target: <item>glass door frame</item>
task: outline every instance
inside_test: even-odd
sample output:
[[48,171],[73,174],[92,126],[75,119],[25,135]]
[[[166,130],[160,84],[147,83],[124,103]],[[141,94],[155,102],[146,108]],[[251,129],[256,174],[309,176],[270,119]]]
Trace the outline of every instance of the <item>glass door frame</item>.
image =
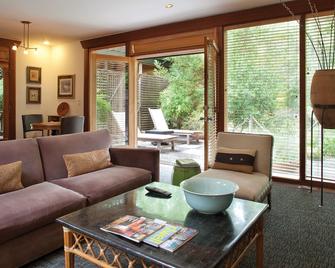
[[128,145],[125,147],[135,147],[136,135],[136,128],[133,126],[137,125],[135,116],[136,112],[136,83],[135,77],[137,77],[136,72],[136,59],[129,57],[124,56],[104,55],[98,55],[93,52],[102,48],[98,48],[90,51],[90,100],[89,109],[90,117],[89,115],[90,127],[90,131],[96,130],[96,67],[95,63],[97,59],[104,60],[102,59],[110,60],[116,62],[122,62],[128,64],[128,78],[129,76],[128,85],[128,133]]

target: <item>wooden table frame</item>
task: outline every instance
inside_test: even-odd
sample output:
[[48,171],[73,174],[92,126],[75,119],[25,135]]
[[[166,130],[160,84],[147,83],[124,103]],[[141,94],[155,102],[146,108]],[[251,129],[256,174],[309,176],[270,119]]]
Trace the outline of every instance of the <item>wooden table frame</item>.
[[[106,245],[88,236],[71,230],[63,226],[64,238],[65,266],[67,268],[74,268],[74,256],[76,255],[94,264],[104,268],[125,267],[132,268],[139,264],[144,268],[162,267],[162,265],[151,263],[141,258],[129,255],[121,250],[108,245]],[[260,216],[257,221],[254,222],[247,232],[243,234],[233,249],[229,252],[224,260],[215,267],[230,267],[234,268],[238,266],[243,257],[251,246],[256,242],[256,268],[263,268],[264,249],[263,238],[263,216]],[[108,258],[107,251],[112,255],[111,259]],[[128,262],[125,266],[123,262]],[[96,246],[96,250],[92,249]]]
[[51,131],[54,130],[60,130],[61,128],[61,123],[59,122],[52,122],[53,121],[49,122],[33,123],[31,125],[33,130],[42,130],[44,134],[44,130],[46,130],[48,135],[50,135]]

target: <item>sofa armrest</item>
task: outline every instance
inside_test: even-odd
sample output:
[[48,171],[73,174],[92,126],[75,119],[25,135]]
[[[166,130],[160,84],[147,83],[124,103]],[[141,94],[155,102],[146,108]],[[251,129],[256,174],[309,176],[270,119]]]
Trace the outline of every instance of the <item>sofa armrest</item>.
[[152,172],[152,181],[159,181],[160,165],[160,155],[159,150],[155,149],[151,149],[129,148],[110,148],[111,160],[113,164],[125,166],[134,167],[140,168],[148,170]]

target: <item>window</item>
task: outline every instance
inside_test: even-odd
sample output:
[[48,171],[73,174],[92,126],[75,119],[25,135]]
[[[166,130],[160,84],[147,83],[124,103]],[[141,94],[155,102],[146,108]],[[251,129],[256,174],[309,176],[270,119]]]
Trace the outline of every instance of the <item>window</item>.
[[4,89],[3,91],[4,83],[4,76],[3,71],[1,65],[0,68],[0,140],[4,139],[3,138],[3,97]]
[[[306,43],[306,107],[306,129],[307,133],[306,138],[306,176],[310,176],[310,168],[311,138],[311,114],[312,108],[310,102],[310,93],[311,83],[315,70],[320,69],[317,57],[309,40],[307,38]],[[324,178],[330,179],[335,177],[335,130],[329,130],[327,128],[324,132]],[[321,165],[320,159],[321,155],[321,148],[320,144],[321,140],[320,130],[320,126],[314,118],[313,141],[313,177],[320,177]],[[327,50],[330,47],[331,27],[333,16],[323,16],[318,18],[320,22],[320,27],[322,30],[322,34]],[[306,31],[318,48],[321,40],[316,22],[314,18],[308,18],[306,21]]]
[[274,137],[273,175],[283,177],[298,179],[299,175],[299,24],[295,21],[284,22],[226,30],[226,100],[227,106],[226,111],[228,120],[226,120],[226,130],[235,132],[272,134]]
[[94,105],[95,109],[95,129],[108,129],[112,137],[112,146],[126,145],[128,144],[129,136],[128,126],[129,116],[129,84],[128,80],[129,72],[128,58],[124,57],[125,49],[124,47],[114,47],[94,51],[93,57],[95,70],[95,101]]

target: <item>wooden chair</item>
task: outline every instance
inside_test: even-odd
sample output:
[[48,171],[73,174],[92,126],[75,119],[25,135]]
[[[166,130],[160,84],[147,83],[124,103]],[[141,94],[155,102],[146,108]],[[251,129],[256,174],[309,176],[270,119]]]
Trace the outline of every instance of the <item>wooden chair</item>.
[[71,116],[67,117],[62,117],[60,121],[61,123],[61,135],[66,134],[78,133],[83,132],[84,128],[84,123],[85,117],[83,116]]
[[41,114],[29,114],[27,115],[22,115],[23,133],[24,138],[33,138],[41,136],[43,136],[43,130],[34,129],[34,130],[32,129],[31,124],[34,123],[39,123],[43,122],[43,115]]

